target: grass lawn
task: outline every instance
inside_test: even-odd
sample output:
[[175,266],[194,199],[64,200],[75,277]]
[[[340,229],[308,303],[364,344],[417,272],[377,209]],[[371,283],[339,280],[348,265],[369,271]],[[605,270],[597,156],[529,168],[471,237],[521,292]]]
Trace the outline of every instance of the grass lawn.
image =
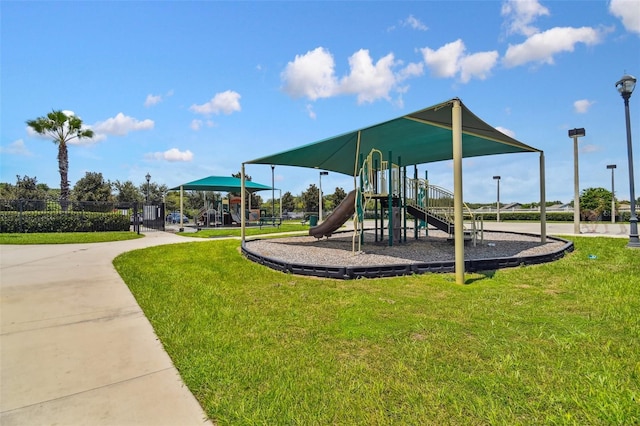
[[555,263],[467,275],[467,286],[456,285],[453,274],[435,274],[371,280],[338,281],[283,274],[248,261],[239,254],[239,241],[218,241],[205,245],[192,243],[155,247],[123,254],[113,262],[145,312],[186,383],[211,419],[222,425],[250,424],[349,425],[533,424],[620,425],[640,424],[640,251],[627,249],[625,239],[571,237],[577,250]]
[[[298,231],[302,234],[308,233],[309,225],[301,225],[299,221],[290,221],[288,222],[283,222],[280,227],[268,225],[260,227],[246,227],[246,235],[249,236],[287,232],[294,232]],[[177,232],[178,235],[193,237],[210,238],[235,236],[240,237],[241,233],[241,228],[236,228],[204,229],[194,233],[192,232]]]
[[36,244],[63,244],[86,243],[110,242],[134,239],[143,237],[143,235],[139,235],[133,232],[124,231],[122,232],[88,232],[66,233],[0,233],[0,244],[13,244],[17,245]]

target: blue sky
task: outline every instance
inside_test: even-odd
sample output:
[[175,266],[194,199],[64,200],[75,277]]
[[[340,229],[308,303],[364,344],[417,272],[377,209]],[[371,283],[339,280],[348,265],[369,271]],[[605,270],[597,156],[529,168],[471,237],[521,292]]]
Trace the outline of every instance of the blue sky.
[[[97,134],[92,141],[69,145],[71,186],[88,171],[102,173],[106,179],[143,183],[148,172],[153,182],[173,186],[211,175],[229,175],[240,170],[241,163],[386,120],[457,97],[483,120],[525,143],[546,152],[547,200],[573,200],[573,143],[566,130],[584,126],[587,136],[580,139],[580,188],[612,186],[607,164],[616,164],[616,193],[620,199],[629,199],[629,179],[623,102],[614,85],[624,73],[640,75],[640,0],[587,1],[530,1],[256,2],[1,1],[1,182],[15,183],[17,175],[28,175],[52,187],[60,187],[55,144],[29,132],[25,123],[54,109],[73,111]],[[501,175],[501,202],[538,201],[538,154],[512,154],[468,159],[463,162],[464,199],[470,202],[493,202],[497,194],[493,175]],[[318,185],[318,170],[278,166],[275,170],[275,186],[299,196],[311,183]],[[640,88],[630,99],[637,194],[640,171]],[[427,169],[430,182],[453,190],[452,163],[448,161],[419,166],[421,177]],[[325,194],[338,186],[352,190],[352,178],[332,172],[321,181]],[[250,165],[246,171],[256,182],[271,184],[270,166]]]

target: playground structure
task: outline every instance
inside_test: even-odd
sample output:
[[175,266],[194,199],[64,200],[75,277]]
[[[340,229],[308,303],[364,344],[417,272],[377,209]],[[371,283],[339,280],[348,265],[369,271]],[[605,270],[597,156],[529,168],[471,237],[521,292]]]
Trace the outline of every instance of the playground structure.
[[[247,181],[241,182],[240,178],[229,176],[210,176],[180,185],[170,190],[180,190],[180,212],[181,218],[184,212],[183,203],[183,194],[184,190],[197,191],[230,192],[227,198],[208,200],[206,198],[203,206],[194,217],[197,226],[211,227],[224,226],[240,226],[242,222],[251,220],[258,224],[265,220],[266,211],[258,209],[252,209],[250,204],[243,217],[240,206],[244,203],[243,197],[232,196],[231,193],[245,192],[249,194],[259,191],[273,190],[272,187],[255,182]],[[182,220],[179,227],[183,228]],[[251,199],[249,196],[249,204]]]
[[[387,217],[387,238],[389,246],[407,241],[408,215],[413,216],[414,239],[419,238],[421,229],[428,235],[428,224],[446,232],[452,240],[455,234],[454,199],[453,193],[439,187],[430,185],[427,179],[419,179],[415,167],[413,178],[407,177],[407,168],[401,166],[401,157],[395,164],[384,158],[380,150],[372,149],[365,159],[361,157],[359,171],[356,177],[356,189],[350,192],[341,203],[325,221],[309,229],[309,235],[319,238],[329,237],[353,216],[353,225],[354,229],[352,251],[360,251],[364,232],[364,214],[367,207],[372,208],[374,213],[375,242],[384,241],[385,217]],[[463,222],[462,227],[465,240],[477,243],[478,237],[482,239],[482,228],[471,209],[464,203]],[[389,152],[388,159],[393,155]]]
[[[405,223],[410,212],[415,213],[414,220],[451,228],[455,252],[455,274],[457,283],[464,283],[465,264],[464,251],[465,240],[478,238],[477,223],[471,214],[469,226],[465,225],[465,215],[469,221],[469,214],[463,203],[463,158],[502,154],[539,153],[540,213],[540,243],[546,243],[546,208],[544,168],[544,152],[521,142],[491,126],[473,113],[457,97],[380,123],[347,132],[309,144],[242,163],[240,180],[244,184],[245,164],[283,165],[312,168],[340,173],[353,177],[356,192],[353,209],[356,215],[352,250],[360,247],[363,231],[363,214],[367,202],[374,200],[374,212],[385,209],[388,217],[389,245],[406,235],[406,225],[403,234],[397,224]],[[449,193],[421,183],[414,172],[413,180],[406,178],[406,166],[425,164],[452,159],[453,179],[453,192]],[[323,236],[333,232],[328,226],[321,231]],[[241,239],[244,245],[246,235],[243,221]],[[362,153],[373,153],[370,164]],[[453,211],[446,206],[452,198]],[[379,152],[389,152],[385,159]],[[393,158],[399,159],[394,167]],[[381,213],[380,221],[385,218]],[[334,227],[338,220],[332,222]]]
[[[197,218],[197,224],[204,227],[234,226],[240,226],[242,221],[241,214],[241,197],[235,196],[221,199],[217,202],[210,200],[205,200],[205,204],[203,208],[198,211]],[[251,223],[258,223],[266,217],[266,210],[248,208],[244,209],[247,221]]]

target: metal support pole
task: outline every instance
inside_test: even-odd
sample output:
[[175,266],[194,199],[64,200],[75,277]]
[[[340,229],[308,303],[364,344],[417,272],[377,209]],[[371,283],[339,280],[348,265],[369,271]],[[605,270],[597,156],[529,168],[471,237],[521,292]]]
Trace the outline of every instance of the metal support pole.
[[612,170],[611,182],[612,192],[611,212],[611,214],[612,224],[615,224],[615,201],[614,172],[613,167]]
[[614,164],[609,164],[611,165],[606,165],[607,169],[611,169],[611,193],[612,197],[611,204],[611,220],[612,224],[615,224],[615,196],[614,175],[614,170],[617,166]]
[[500,222],[500,176],[494,176],[493,179],[498,182],[498,197],[496,203],[496,212],[497,210],[496,218],[496,222]]
[[464,244],[463,217],[463,193],[462,170],[462,117],[461,104],[459,99],[454,99],[452,109],[452,133],[453,155],[454,183],[454,233],[455,255],[455,268],[456,284],[465,284]]
[[393,188],[392,185],[392,153],[393,152],[389,151],[388,162],[388,189],[387,187],[388,195],[388,205],[387,209],[388,213],[388,226],[389,230],[388,235],[388,245],[391,246],[393,245],[393,226],[392,203],[393,199],[392,198],[393,194],[392,193]]
[[244,245],[245,242],[246,232],[245,228],[246,224],[246,220],[244,212],[244,208],[246,200],[246,196],[245,191],[246,191],[245,178],[245,163],[242,163],[241,168],[241,213],[240,211],[241,217],[241,245]]
[[539,160],[540,164],[540,169],[539,173],[540,177],[540,207],[541,243],[546,243],[546,194],[545,171],[545,160],[544,153],[545,152],[541,151]]
[[274,179],[274,173],[275,165],[271,165],[272,175],[272,218],[275,217],[275,198]]
[[578,137],[574,135],[573,139],[574,161],[574,234],[580,234],[580,211],[579,188],[579,177],[578,154]]

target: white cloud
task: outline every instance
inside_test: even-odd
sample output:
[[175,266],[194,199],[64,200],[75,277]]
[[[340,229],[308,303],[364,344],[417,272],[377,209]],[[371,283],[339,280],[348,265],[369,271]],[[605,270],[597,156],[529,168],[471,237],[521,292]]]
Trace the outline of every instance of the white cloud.
[[598,44],[601,40],[602,34],[596,30],[590,27],[572,28],[574,27],[558,27],[533,35],[521,44],[513,45],[510,44],[504,57],[504,62],[507,67],[513,67],[525,64],[529,62],[533,62],[550,64],[554,63],[553,56],[561,52],[572,52],[577,43],[583,43],[587,45]]
[[317,116],[313,108],[313,106],[312,104],[308,104],[307,103],[306,108],[309,118],[315,120]]
[[365,49],[361,49],[349,58],[350,72],[348,76],[343,77],[340,84],[341,92],[346,93],[357,94],[357,100],[359,104],[365,103],[370,103],[381,98],[389,100],[389,93],[396,81],[392,68],[394,65],[394,58],[393,54],[389,54],[382,58],[374,65],[370,56],[369,51]]
[[498,53],[494,51],[480,52],[472,54],[465,54],[466,48],[461,39],[455,41],[444,45],[437,50],[433,50],[427,47],[420,49],[423,55],[425,64],[429,67],[433,75],[437,77],[451,78],[459,74],[460,81],[464,83],[469,82],[471,78],[485,79],[496,64],[498,59]]
[[311,100],[330,97],[336,94],[337,88],[337,81],[334,72],[335,65],[333,57],[329,52],[321,46],[303,55],[296,55],[294,61],[288,63],[284,70],[281,74],[281,78],[284,82],[283,90],[288,94],[294,98],[305,97]]
[[194,119],[190,124],[190,128],[195,131],[196,131],[200,130],[203,126],[210,127],[214,127],[215,125],[214,121],[209,120],[203,121],[198,119]]
[[502,133],[512,138],[515,138],[515,132],[511,130],[500,126],[496,126],[495,129],[496,129]]
[[145,157],[150,160],[162,161],[175,162],[189,162],[193,160],[193,154],[189,149],[183,152],[176,148],[173,148],[163,152],[148,153]]
[[546,16],[550,14],[547,8],[539,4],[538,0],[508,0],[502,5],[501,14],[505,17],[505,22],[508,34],[521,34],[526,36],[530,36],[538,32],[538,29],[530,24],[538,17],[541,16]]
[[428,30],[428,27],[418,19],[413,16],[414,15],[408,15],[410,16],[401,22],[402,26],[407,26],[413,29],[417,30],[424,31]]
[[423,55],[424,61],[431,70],[433,74],[438,77],[453,77],[458,72],[459,68],[458,63],[465,49],[464,43],[459,39],[455,41],[444,45],[437,50],[433,50],[427,47],[420,49]]
[[596,102],[585,99],[581,99],[583,100],[578,100],[573,103],[575,113],[584,113],[588,112],[589,108]]
[[157,104],[161,102],[162,100],[162,96],[160,95],[154,95],[148,94],[144,104],[145,107],[149,107]]
[[497,51],[489,51],[485,52],[480,52],[466,56],[460,59],[460,80],[464,83],[469,82],[472,77],[482,80],[486,79],[490,72],[497,62],[499,56]]
[[192,130],[196,131],[200,130],[203,124],[202,120],[195,119],[191,122],[190,126]]
[[99,122],[92,126],[93,130],[97,134],[124,136],[132,131],[149,130],[154,128],[154,120],[147,119],[140,121],[135,118],[127,116],[120,112],[114,117],[101,122]]
[[31,156],[32,154],[27,148],[23,140],[19,139],[4,147],[0,147],[0,153],[5,154],[14,155],[27,156]]
[[222,113],[226,115],[241,111],[241,106],[239,100],[242,96],[238,93],[232,90],[228,90],[217,94],[208,102],[200,105],[193,104],[189,109],[194,112],[203,115],[218,114]]
[[611,0],[609,7],[609,10],[611,14],[621,19],[624,26],[628,31],[640,34],[640,0]]
[[596,145],[592,144],[586,144],[581,146],[580,151],[582,153],[590,153],[597,152],[602,150],[602,148]]
[[[424,72],[424,65],[421,61],[420,63],[410,63],[396,74],[396,81],[399,82],[403,81],[408,78],[413,77],[421,76]],[[402,91],[404,90],[398,87],[397,91]],[[406,90],[403,91],[406,92]]]
[[396,85],[405,79],[423,74],[423,65],[419,63],[412,63],[394,73],[394,68],[401,65],[401,61],[396,61],[392,52],[374,63],[367,49],[359,50],[349,57],[349,73],[340,79],[335,76],[335,63],[331,53],[320,47],[303,55],[297,55],[294,61],[290,62],[281,74],[283,82],[283,90],[292,97],[304,97],[313,101],[317,99],[349,94],[356,95],[359,104],[373,102],[379,99],[385,99],[391,102],[390,91],[395,90],[403,90]]

